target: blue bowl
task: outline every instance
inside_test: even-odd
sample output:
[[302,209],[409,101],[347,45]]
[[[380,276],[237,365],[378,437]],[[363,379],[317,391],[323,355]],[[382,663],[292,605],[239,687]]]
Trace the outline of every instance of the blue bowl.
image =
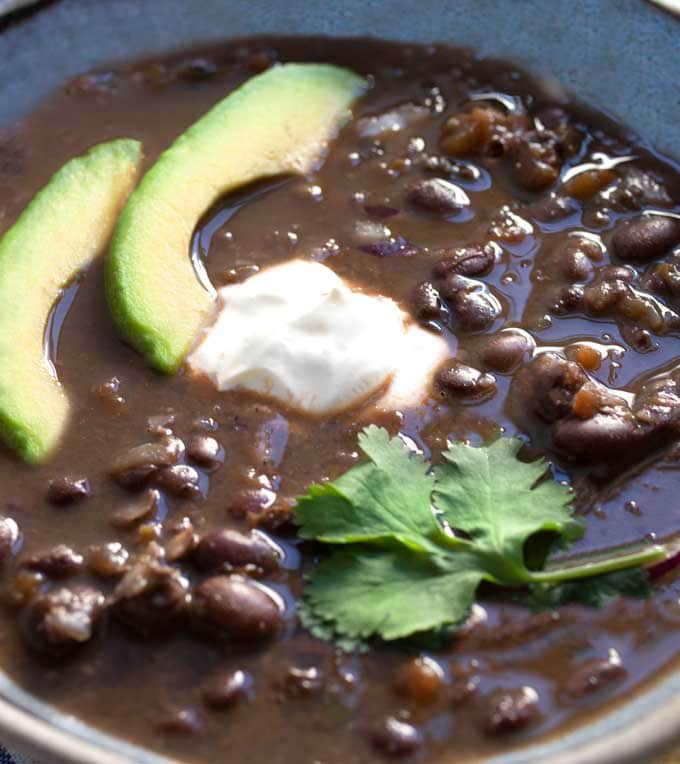
[[[12,123],[69,77],[107,61],[149,55],[197,43],[258,34],[285,34],[377,37],[418,42],[439,42],[475,47],[481,54],[512,59],[531,71],[540,73],[626,123],[660,152],[680,159],[680,20],[641,0],[417,0],[345,0],[331,4],[325,0],[199,0],[63,0],[47,6],[0,33],[0,124]],[[486,760],[486,764],[620,764],[651,761],[654,755],[680,737],[680,668],[671,668],[628,701],[580,726],[538,743]],[[106,764],[167,764],[168,760],[104,734],[36,700],[0,674],[0,738],[44,764],[71,762]],[[437,764],[454,764],[458,759],[453,752]]]

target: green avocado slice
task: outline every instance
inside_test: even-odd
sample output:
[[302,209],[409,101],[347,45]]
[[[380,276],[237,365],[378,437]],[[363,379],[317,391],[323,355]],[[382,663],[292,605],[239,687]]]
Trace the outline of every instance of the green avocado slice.
[[67,162],[36,195],[13,225],[0,240],[0,439],[30,464],[44,461],[55,449],[68,418],[69,402],[44,350],[45,327],[50,311],[64,289],[92,259],[104,249],[109,240],[119,213],[136,181],[142,157],[142,145],[136,140],[122,139],[97,145],[81,156]]
[[153,165],[129,200],[116,228],[107,266],[107,293],[110,309],[125,339],[163,373],[176,372],[209,312],[215,296],[199,282],[189,256],[191,236],[201,216],[224,194],[258,179],[277,175],[309,172],[322,155],[329,140],[349,115],[349,107],[366,88],[366,81],[349,70],[322,64],[285,64],[254,77],[217,104],[173,143]]

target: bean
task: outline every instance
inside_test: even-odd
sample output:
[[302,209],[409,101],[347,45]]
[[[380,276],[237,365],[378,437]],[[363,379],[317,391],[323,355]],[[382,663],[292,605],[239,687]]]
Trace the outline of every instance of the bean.
[[216,469],[224,460],[224,452],[219,442],[213,436],[196,434],[192,436],[187,440],[186,447],[187,458],[205,469]]
[[91,639],[103,611],[104,597],[101,592],[91,588],[81,586],[70,588],[61,588],[35,597],[22,613],[21,622],[22,632],[29,645],[39,652],[56,657],[64,656]]
[[483,721],[483,728],[486,733],[492,735],[512,733],[525,728],[540,716],[538,704],[538,694],[533,688],[525,686],[517,689],[507,690],[497,690],[485,699],[485,709]]
[[227,513],[234,519],[247,519],[254,523],[272,505],[276,495],[270,490],[263,488],[256,488],[254,489],[243,489],[235,492],[228,501],[226,509]]
[[164,491],[180,498],[190,499],[201,496],[200,478],[199,474],[195,468],[188,465],[177,464],[168,467],[164,467],[158,471],[154,479],[157,486]]
[[59,544],[46,552],[23,559],[19,563],[21,567],[40,572],[51,578],[65,578],[80,572],[83,566],[84,559],[82,555],[78,554],[71,548],[63,544]]
[[438,278],[443,278],[451,274],[458,274],[463,276],[472,277],[483,275],[489,272],[495,263],[496,255],[494,247],[490,244],[483,245],[471,245],[454,249],[441,260],[433,265],[433,275]]
[[209,532],[202,536],[194,552],[194,560],[201,569],[207,571],[226,571],[252,566],[266,573],[272,572],[278,568],[282,555],[279,549],[262,533],[258,531],[252,531],[245,533],[232,529],[225,528]]
[[369,738],[374,748],[387,756],[396,758],[410,754],[422,745],[424,739],[418,728],[393,716],[387,716],[378,722],[370,732]]
[[526,416],[529,411],[548,423],[570,414],[574,395],[585,383],[587,378],[581,366],[577,363],[566,359],[553,352],[543,352],[519,370],[514,377],[509,403],[514,414],[521,421],[526,421]]
[[627,673],[618,656],[615,654],[608,659],[594,659],[586,661],[578,666],[574,667],[562,688],[568,695],[581,696],[594,693],[606,686],[623,679]]
[[659,215],[644,215],[618,225],[614,232],[611,243],[614,254],[623,261],[646,262],[661,257],[667,253],[676,245],[680,243],[680,220]]
[[481,372],[477,369],[466,365],[458,361],[453,361],[440,370],[436,375],[435,382],[439,389],[446,393],[465,398],[485,398],[494,395],[496,391],[496,382],[493,375]]
[[111,599],[112,612],[122,623],[143,636],[165,633],[182,619],[186,612],[189,599],[188,581],[175,569],[149,556],[144,556],[137,559],[114,590]]
[[513,330],[505,330],[493,336],[483,347],[481,353],[481,359],[483,367],[503,373],[509,373],[515,370],[536,345],[533,339],[527,332]]
[[160,504],[160,493],[155,489],[150,489],[139,496],[135,497],[122,508],[117,510],[111,515],[110,524],[117,528],[127,528],[152,515],[157,512]]
[[452,315],[455,320],[454,327],[466,332],[479,332],[490,328],[502,311],[501,304],[493,294],[484,287],[474,291],[461,291],[451,300],[450,305]]
[[419,321],[428,321],[436,319],[441,316],[443,309],[443,305],[439,293],[430,281],[425,281],[420,283],[413,289],[410,299],[410,303],[413,314]]
[[132,490],[137,490],[146,485],[153,476],[162,468],[176,464],[184,453],[185,449],[184,442],[173,436],[164,436],[160,441],[146,443],[130,448],[115,459],[111,467],[110,473],[119,484]]
[[552,131],[545,130],[541,131],[531,131],[520,136],[514,147],[515,160],[514,165],[515,176],[520,184],[530,190],[536,191],[553,184],[557,179],[562,162],[557,150],[557,136]]
[[241,670],[236,670],[219,675],[208,682],[202,690],[202,699],[207,706],[213,709],[220,709],[229,708],[246,699],[252,693],[253,679],[249,673]]
[[417,206],[438,214],[449,215],[458,212],[470,204],[469,198],[462,188],[442,178],[430,178],[419,182],[409,188],[407,195],[408,201]]
[[282,621],[281,612],[275,599],[262,588],[241,577],[235,576],[216,576],[206,580],[197,587],[194,594],[192,606],[193,615],[199,629],[217,638],[242,642],[258,641],[272,638],[279,631]]
[[86,477],[65,476],[50,481],[48,485],[47,496],[48,502],[54,505],[62,506],[81,501],[89,496],[91,492],[89,481]]
[[632,453],[644,443],[644,433],[635,423],[632,417],[618,412],[597,412],[587,419],[564,419],[555,424],[553,432],[553,441],[555,448],[580,462],[593,461],[597,462]]

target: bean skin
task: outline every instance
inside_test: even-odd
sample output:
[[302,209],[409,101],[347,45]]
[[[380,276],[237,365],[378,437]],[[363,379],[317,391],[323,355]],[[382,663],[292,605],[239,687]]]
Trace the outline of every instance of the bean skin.
[[659,258],[666,254],[676,245],[680,242],[680,220],[659,215],[643,215],[632,220],[619,224],[614,232],[611,243],[614,254],[622,260],[633,262],[646,262]]
[[195,621],[200,630],[219,639],[241,642],[261,641],[272,638],[280,629],[282,618],[278,603],[265,590],[239,576],[216,576],[206,580],[197,587],[193,596],[192,610]]

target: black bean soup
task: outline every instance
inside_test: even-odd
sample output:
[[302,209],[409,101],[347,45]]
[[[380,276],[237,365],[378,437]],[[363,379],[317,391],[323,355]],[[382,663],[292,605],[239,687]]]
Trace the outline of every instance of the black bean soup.
[[[53,361],[74,405],[69,428],[57,455],[42,467],[28,467],[4,450],[0,455],[2,585],[0,663],[29,692],[111,733],[186,761],[350,764],[401,755],[415,761],[457,761],[506,749],[582,722],[625,697],[668,665],[680,649],[678,583],[666,575],[650,600],[618,599],[599,610],[575,605],[537,613],[516,605],[481,601],[451,644],[432,651],[404,644],[350,655],[310,636],[296,621],[296,598],[318,550],[297,540],[290,507],[309,484],[337,477],[358,462],[357,435],[365,422],[349,413],[317,422],[251,395],[220,392],[185,375],[161,377],[119,339],[103,298],[103,266],[97,263],[65,293],[52,315],[47,340]],[[4,231],[60,164],[95,143],[124,135],[142,140],[149,165],[177,135],[237,85],[280,61],[329,61],[371,76],[372,84],[318,170],[308,177],[275,178],[222,201],[199,225],[192,245],[215,285],[238,282],[270,264],[310,255],[350,280],[392,298],[450,344],[452,359],[438,371],[426,406],[372,418],[392,433],[403,432],[436,462],[448,439],[481,443],[501,432],[523,436],[531,453],[548,455],[557,476],[572,483],[587,531],[577,550],[602,549],[648,537],[670,538],[680,527],[676,498],[680,424],[680,174],[625,129],[571,101],[506,63],[478,59],[470,51],[364,41],[259,38],[85,74],[73,80],[21,124],[4,130],[0,147],[0,225]],[[215,608],[229,635],[191,630],[191,610]],[[246,578],[223,597],[215,575],[236,569]],[[277,592],[286,604],[282,613],[248,579]],[[73,651],[74,629],[91,627],[95,636]],[[627,391],[628,406],[611,390]]]

